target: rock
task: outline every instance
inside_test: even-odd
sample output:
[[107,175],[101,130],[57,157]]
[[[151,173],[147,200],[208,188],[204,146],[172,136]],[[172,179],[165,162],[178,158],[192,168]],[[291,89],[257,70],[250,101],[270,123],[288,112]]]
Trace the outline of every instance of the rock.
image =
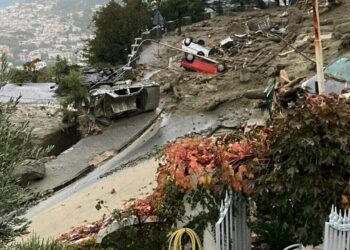
[[347,23],[343,23],[335,26],[335,30],[338,32],[342,33],[342,34],[346,33],[350,33],[350,22],[345,22]]
[[32,181],[35,181],[43,179],[46,175],[46,171],[45,164],[48,160],[47,159],[49,158],[45,158],[41,160],[36,160],[28,159],[23,161],[22,163],[15,167],[13,173],[12,173],[14,177],[19,179],[21,184],[27,184]]

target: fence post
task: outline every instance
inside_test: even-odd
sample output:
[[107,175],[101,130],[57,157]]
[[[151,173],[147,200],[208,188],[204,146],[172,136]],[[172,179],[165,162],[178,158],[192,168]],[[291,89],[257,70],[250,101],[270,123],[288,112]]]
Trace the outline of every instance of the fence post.
[[329,217],[329,221],[325,223],[324,246],[324,250],[350,250],[350,217],[349,219],[350,211],[348,210],[339,210],[339,214],[337,209],[333,204]]
[[225,197],[221,202],[219,219],[215,225],[216,231],[216,250],[250,250],[250,231],[247,226],[246,202],[241,194],[234,193],[230,190],[231,191],[226,192]]

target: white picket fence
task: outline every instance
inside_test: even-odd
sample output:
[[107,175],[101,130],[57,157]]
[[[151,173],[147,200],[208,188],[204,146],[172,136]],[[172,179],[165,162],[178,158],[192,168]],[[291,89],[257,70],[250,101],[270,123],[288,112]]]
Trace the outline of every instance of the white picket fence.
[[324,249],[325,250],[350,250],[350,210],[344,210],[346,211],[339,210],[339,214],[336,207],[332,206],[331,212],[329,216],[329,222],[325,223]]
[[250,230],[247,224],[246,201],[242,195],[231,191],[226,192],[226,198],[221,202],[220,213],[220,217],[216,224],[216,250],[251,250],[251,239]]

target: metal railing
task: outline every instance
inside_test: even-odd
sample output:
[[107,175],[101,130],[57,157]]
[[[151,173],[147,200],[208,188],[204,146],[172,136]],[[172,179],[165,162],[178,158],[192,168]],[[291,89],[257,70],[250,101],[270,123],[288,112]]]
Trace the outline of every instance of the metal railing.
[[325,250],[350,250],[350,210],[344,210],[346,211],[339,210],[339,214],[336,207],[332,206],[331,212],[329,216],[329,222],[325,223],[324,249]]
[[216,250],[251,250],[251,239],[250,230],[247,225],[246,202],[245,198],[240,194],[230,191],[226,193],[225,199],[221,202],[220,213],[220,217],[215,226],[216,228]]

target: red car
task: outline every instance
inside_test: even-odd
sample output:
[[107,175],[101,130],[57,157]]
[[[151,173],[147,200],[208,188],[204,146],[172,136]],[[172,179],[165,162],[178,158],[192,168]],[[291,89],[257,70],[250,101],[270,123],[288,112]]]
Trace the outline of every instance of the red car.
[[192,70],[198,72],[200,72],[212,74],[217,74],[222,72],[226,69],[225,68],[224,64],[214,64],[200,59],[191,54],[185,54],[185,58],[183,58],[181,62],[181,66],[187,69]]

